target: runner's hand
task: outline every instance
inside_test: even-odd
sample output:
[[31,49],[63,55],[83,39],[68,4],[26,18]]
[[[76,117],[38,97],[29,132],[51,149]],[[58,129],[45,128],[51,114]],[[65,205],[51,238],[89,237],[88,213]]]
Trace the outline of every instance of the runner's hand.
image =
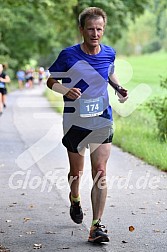
[[77,88],[71,88],[65,95],[66,97],[70,99],[75,100],[81,97],[81,89]]
[[118,100],[120,103],[124,103],[128,98],[128,92],[127,94],[124,98],[120,93],[116,92],[117,95],[119,99]]

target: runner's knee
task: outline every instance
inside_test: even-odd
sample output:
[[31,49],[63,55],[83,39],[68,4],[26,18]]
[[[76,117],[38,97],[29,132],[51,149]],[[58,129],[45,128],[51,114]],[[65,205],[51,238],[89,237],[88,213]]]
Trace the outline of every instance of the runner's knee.
[[99,166],[95,169],[93,169],[93,177],[97,176],[98,180],[99,179],[106,176],[106,168],[102,166]]

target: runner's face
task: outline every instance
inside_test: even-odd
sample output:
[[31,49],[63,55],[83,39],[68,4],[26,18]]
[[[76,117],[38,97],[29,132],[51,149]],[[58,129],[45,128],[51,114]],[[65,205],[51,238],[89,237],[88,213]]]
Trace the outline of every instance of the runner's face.
[[91,19],[87,18],[86,17],[85,24],[84,28],[80,27],[80,31],[84,39],[84,43],[88,46],[90,47],[94,47],[99,46],[100,41],[103,35],[104,29],[104,25],[105,27],[104,21],[102,17],[97,17],[99,18],[95,18]]

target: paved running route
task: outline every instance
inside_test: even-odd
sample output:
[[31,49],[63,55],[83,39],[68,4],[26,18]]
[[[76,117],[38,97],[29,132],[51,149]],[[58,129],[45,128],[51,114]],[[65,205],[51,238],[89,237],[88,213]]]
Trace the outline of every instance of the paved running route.
[[[90,192],[92,183],[91,179],[89,153],[88,150],[86,154],[85,168],[81,186],[81,190],[82,204],[85,215],[83,225],[74,224],[69,217],[69,204],[68,197],[69,189],[66,176],[68,172],[68,162],[65,148],[61,145],[62,129],[62,117],[53,111],[45,97],[43,96],[44,88],[36,86],[35,88],[18,91],[8,94],[8,101],[6,110],[0,119],[0,182],[1,186],[0,195],[0,245],[12,252],[30,252],[37,248],[41,251],[49,252],[66,251],[74,252],[83,251],[134,252],[167,252],[167,174],[153,167],[146,164],[142,161],[114,146],[108,163],[107,173],[108,189],[108,195],[103,220],[103,222],[107,227],[111,239],[110,243],[100,246],[95,246],[87,242],[88,232],[89,226],[91,222],[91,211]],[[134,226],[134,231],[129,231],[130,226]]]

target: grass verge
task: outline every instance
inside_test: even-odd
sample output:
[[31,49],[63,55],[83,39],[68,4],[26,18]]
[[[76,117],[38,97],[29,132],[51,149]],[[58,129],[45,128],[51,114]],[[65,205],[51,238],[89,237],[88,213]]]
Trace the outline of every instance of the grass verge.
[[120,147],[125,151],[130,153],[138,157],[143,160],[147,163],[155,166],[163,171],[167,171],[167,146],[166,142],[162,142],[158,139],[156,129],[156,125],[154,120],[149,120],[150,116],[146,117],[146,112],[144,115],[141,111],[137,111],[130,116],[131,117],[124,118],[114,114],[115,130],[113,141],[113,145],[114,144]]

